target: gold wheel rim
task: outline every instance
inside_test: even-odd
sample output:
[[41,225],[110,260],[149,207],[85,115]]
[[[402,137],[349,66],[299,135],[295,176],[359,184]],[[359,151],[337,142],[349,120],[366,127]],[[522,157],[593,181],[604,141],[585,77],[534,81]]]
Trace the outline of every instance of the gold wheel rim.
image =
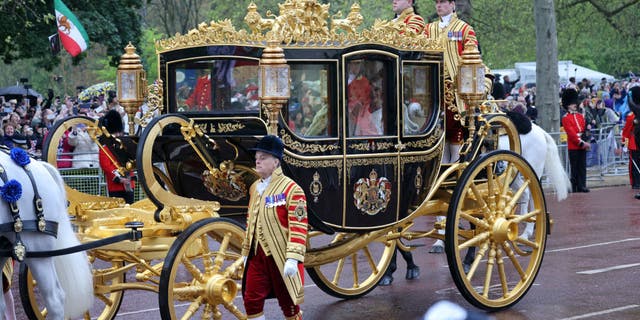
[[[232,223],[224,221],[217,221],[212,223],[205,224],[187,237],[182,246],[177,252],[168,277],[167,292],[169,311],[172,319],[206,318],[220,318],[225,310],[238,318],[242,318],[244,316],[234,302],[241,285],[241,268],[236,269],[232,264],[237,263],[242,264],[242,259],[239,253],[241,244],[244,237],[244,230]],[[182,311],[186,306],[186,310]]]
[[[312,268],[315,272],[322,284],[332,291],[340,295],[347,296],[357,296],[367,292],[375,287],[384,274],[390,262],[396,247],[396,242],[387,240],[385,236],[370,242],[364,247],[351,254],[340,257],[335,257],[333,262]],[[348,233],[337,233],[327,245],[328,247],[352,240],[359,235]],[[329,237],[319,232],[314,232],[309,234],[309,243],[311,246],[318,237]]]
[[[458,199],[456,215],[452,226],[455,261],[464,290],[475,300],[484,306],[492,308],[502,308],[518,301],[531,286],[538,271],[543,257],[546,240],[547,226],[543,193],[535,173],[522,158],[514,154],[504,152],[486,158],[474,168],[465,184],[461,195]],[[524,215],[517,215],[518,201],[526,188],[530,190],[534,208],[528,210]],[[526,222],[534,223],[533,240],[518,239],[518,232],[522,231]],[[476,247],[476,253],[468,273],[464,272],[463,263],[469,247]],[[517,188],[510,188],[518,173],[523,177],[523,184]],[[475,231],[468,228],[472,222],[476,227]],[[496,170],[496,166],[503,169]]]

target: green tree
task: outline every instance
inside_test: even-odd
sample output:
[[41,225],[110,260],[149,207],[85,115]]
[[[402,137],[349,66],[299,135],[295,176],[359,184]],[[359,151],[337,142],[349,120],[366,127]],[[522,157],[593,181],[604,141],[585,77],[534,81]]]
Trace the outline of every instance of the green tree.
[[[0,32],[0,56],[4,63],[11,63],[17,60],[33,58],[33,62],[38,66],[50,71],[56,65],[60,63],[60,56],[51,55],[47,38],[57,31],[52,0],[4,0],[0,5]],[[103,44],[106,48],[106,53],[110,58],[110,65],[116,65],[123,48],[130,41],[137,44],[141,33],[139,16],[137,11],[143,0],[113,0],[109,1],[91,0],[65,0],[64,2],[78,18],[87,31],[90,39],[90,46],[97,44]],[[75,64],[84,58],[86,53],[74,59]]]

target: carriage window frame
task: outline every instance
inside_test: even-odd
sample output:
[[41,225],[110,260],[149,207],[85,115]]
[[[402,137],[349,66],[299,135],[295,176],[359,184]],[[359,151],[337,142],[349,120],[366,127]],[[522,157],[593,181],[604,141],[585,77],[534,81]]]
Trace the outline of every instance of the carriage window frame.
[[[371,50],[364,52],[358,52],[344,56],[343,60],[344,112],[344,124],[347,139],[360,139],[385,138],[398,135],[396,116],[397,76],[398,56],[376,50]],[[352,63],[358,63],[359,60],[363,63],[364,75],[369,84],[371,93],[370,104],[371,108],[359,109],[358,96],[362,97],[362,93],[356,93],[362,90],[352,91],[349,87],[353,79],[357,79],[349,69]],[[364,110],[373,110],[370,114],[374,117],[369,123],[365,122],[365,130],[359,129],[354,111],[359,111],[360,115],[370,116]],[[375,127],[376,119],[381,123],[382,127]],[[381,133],[369,134],[377,130]],[[357,131],[365,132],[359,135]],[[364,91],[366,97],[366,83]],[[375,113],[380,110],[381,115]],[[377,84],[374,82],[382,82]],[[376,106],[373,104],[381,104]]]
[[[259,115],[260,111],[260,104],[258,92],[259,59],[245,57],[227,56],[209,56],[173,61],[167,66],[168,87],[171,95],[168,102],[170,112],[182,114],[203,113],[216,115],[237,114]],[[226,91],[219,97],[214,90],[210,92],[211,109],[192,107],[188,108],[182,103],[194,94],[197,88],[199,75],[207,75],[210,81],[215,78],[214,83],[209,82],[209,86],[219,88]],[[228,66],[220,67],[220,71],[226,73],[224,78],[231,77],[233,83],[229,84],[228,80],[223,78],[224,83],[216,84],[217,78],[216,63],[234,61],[230,70]],[[218,97],[222,98],[224,103],[222,107],[216,103]],[[184,77],[190,78],[180,81],[178,72],[183,72]],[[188,80],[185,88],[180,84]],[[189,94],[180,93],[189,90]],[[204,73],[198,71],[203,69]]]
[[[304,139],[314,139],[337,138],[336,121],[335,84],[336,60],[318,61],[301,61],[289,60],[291,95],[287,103],[282,110],[284,125],[295,135]],[[308,129],[314,130],[310,133],[304,131]],[[299,114],[302,119],[297,119]]]
[[435,117],[437,119],[438,103],[440,95],[438,84],[438,73],[439,67],[437,63],[422,61],[404,61],[402,65],[402,85],[401,100],[402,106],[401,111],[403,136],[421,136],[427,133],[433,126]]

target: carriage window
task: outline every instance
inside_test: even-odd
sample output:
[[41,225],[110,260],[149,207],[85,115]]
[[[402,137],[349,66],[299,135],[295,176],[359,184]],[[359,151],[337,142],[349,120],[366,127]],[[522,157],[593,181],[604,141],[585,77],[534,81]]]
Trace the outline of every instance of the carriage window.
[[205,112],[209,111],[222,112],[259,112],[258,81],[258,61],[247,59],[220,59],[214,60],[181,63],[176,65],[174,69],[175,89],[175,99],[178,112]]
[[432,113],[434,97],[432,90],[432,67],[425,65],[415,65],[405,64],[403,67],[403,114],[404,134],[407,135],[419,134],[425,131],[428,124],[428,119]]
[[347,88],[346,92],[347,98],[347,108],[348,136],[377,136],[388,134],[387,130],[388,102],[386,89],[389,84],[388,73],[389,68],[386,61],[370,59],[352,59],[347,62]]
[[330,126],[332,122],[333,109],[330,103],[328,88],[329,74],[329,66],[325,64],[291,64],[291,96],[287,110],[286,117],[290,129],[301,136],[314,137],[328,136],[331,133]]

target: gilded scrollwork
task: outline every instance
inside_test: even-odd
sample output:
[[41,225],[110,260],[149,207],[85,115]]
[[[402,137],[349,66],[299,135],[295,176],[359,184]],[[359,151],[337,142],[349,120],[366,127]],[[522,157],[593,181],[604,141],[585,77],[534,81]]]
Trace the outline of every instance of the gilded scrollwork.
[[217,126],[217,132],[220,133],[226,133],[238,131],[245,128],[247,126],[243,123],[218,123]]
[[441,139],[443,130],[439,127],[437,127],[434,133],[430,135],[427,139],[423,139],[414,141],[406,142],[406,146],[410,148],[418,148],[422,149],[429,148],[433,146]]
[[432,152],[424,155],[410,156],[404,156],[400,158],[400,162],[402,173],[401,171],[401,175],[404,175],[405,166],[408,164],[419,163],[424,163],[435,158],[441,154],[438,152]]
[[152,119],[163,111],[163,81],[159,79],[156,79],[153,84],[147,86],[147,103],[148,109],[141,116],[139,120],[136,120],[141,127],[145,128]]
[[280,135],[285,145],[286,146],[291,149],[303,153],[321,153],[329,151],[337,150],[340,148],[336,145],[324,145],[304,143],[297,141],[292,138],[290,134],[283,130],[281,130]]
[[373,142],[369,143],[367,142],[363,142],[365,143],[361,143],[353,144],[349,145],[349,148],[354,150],[363,151],[367,151],[386,150],[392,147],[396,144],[389,142]]
[[196,28],[189,31],[185,35],[179,34],[167,39],[157,40],[156,45],[157,52],[210,44],[249,45],[265,45],[267,40],[272,38],[279,39],[288,46],[318,48],[329,47],[336,48],[354,45],[360,43],[371,43],[392,46],[400,49],[423,50],[429,51],[434,50],[443,51],[442,44],[423,35],[410,32],[402,21],[376,20],[370,28],[358,32],[357,30],[363,21],[359,4],[354,4],[346,18],[340,18],[340,13],[329,15],[330,4],[322,4],[315,0],[287,0],[279,6],[279,13],[276,15],[268,11],[264,17],[259,13],[257,5],[252,2],[248,7],[244,20],[248,27],[248,31],[243,29],[237,30],[229,19],[207,23],[203,22]]

